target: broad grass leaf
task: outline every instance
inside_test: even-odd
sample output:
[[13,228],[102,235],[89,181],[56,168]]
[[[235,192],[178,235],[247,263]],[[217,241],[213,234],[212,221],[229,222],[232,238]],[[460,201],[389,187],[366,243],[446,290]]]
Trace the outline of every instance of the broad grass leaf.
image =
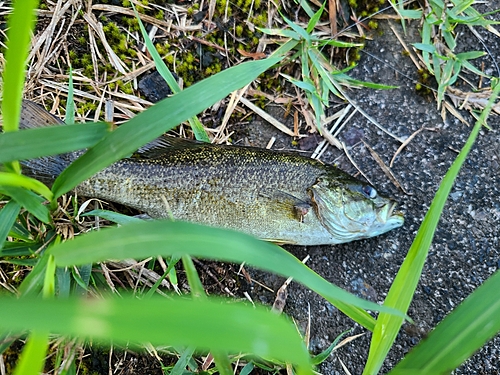
[[19,204],[13,201],[9,201],[0,211],[0,250],[2,249],[5,241],[19,213],[21,208]]
[[265,358],[272,358],[297,364],[299,374],[312,374],[309,354],[299,334],[291,321],[282,316],[270,313],[266,308],[259,306],[251,306],[220,298],[194,299],[179,297],[169,299],[157,296],[141,300],[131,295],[109,297],[105,299],[72,298],[58,299],[45,299],[30,297],[15,298],[1,296],[0,301],[0,328],[15,331],[22,331],[27,329],[68,335],[91,339],[95,342],[143,343],[149,342],[155,345],[183,346],[223,352],[249,352]]
[[418,345],[388,374],[393,375],[406,374],[413,372],[419,374],[434,375],[449,373],[456,368],[479,349],[487,341],[500,331],[500,299],[496,298],[500,289],[500,272],[497,272],[479,287],[449,315]]
[[39,331],[36,331],[31,333],[26,341],[26,343],[21,352],[19,360],[13,373],[13,375],[36,375],[40,374],[44,366],[46,354],[48,349],[49,339],[48,335]]
[[[20,107],[26,71],[25,70],[28,51],[32,31],[34,27],[36,16],[35,9],[38,3],[37,0],[13,1],[13,12],[9,15],[5,58],[5,65],[2,76],[3,81],[2,94],[2,103],[1,103],[3,122],[3,130],[6,132],[16,131],[19,125]],[[20,173],[20,164],[16,161],[12,161],[5,165],[6,170],[11,172]]]
[[22,187],[33,191],[45,197],[46,199],[51,200],[53,196],[52,192],[48,188],[48,187],[39,181],[29,177],[24,176],[14,173],[0,172],[0,189],[4,186],[18,187]]
[[32,214],[39,220],[45,223],[49,223],[51,219],[50,218],[49,210],[46,206],[41,204],[45,201],[45,199],[34,193],[29,190],[22,188],[18,187],[0,186],[0,192],[11,197],[15,201],[27,210]]
[[71,266],[108,260],[133,258],[142,259],[152,256],[180,256],[185,255],[238,263],[242,262],[274,273],[293,278],[321,295],[352,318],[369,329],[373,327],[373,318],[361,309],[367,309],[379,311],[384,308],[387,313],[394,312],[375,303],[358,298],[328,282],[306,266],[291,254],[278,246],[235,231],[212,228],[190,223],[157,220],[138,223],[131,223],[118,228],[112,228],[90,233],[52,247],[47,252],[54,255],[57,266]]
[[0,163],[4,163],[16,160],[27,160],[44,156],[50,156],[87,148],[93,146],[107,134],[109,133],[109,126],[105,123],[89,123],[87,124],[82,124],[55,126],[41,128],[21,130],[17,132],[0,134]]
[[8,132],[17,130],[19,121],[23,87],[26,73],[25,69],[31,35],[32,30],[35,24],[36,14],[34,10],[38,4],[38,0],[13,1],[13,11],[10,15],[8,21],[8,39],[6,43],[5,60],[5,65],[3,73],[3,82],[2,109],[3,125],[4,131]]

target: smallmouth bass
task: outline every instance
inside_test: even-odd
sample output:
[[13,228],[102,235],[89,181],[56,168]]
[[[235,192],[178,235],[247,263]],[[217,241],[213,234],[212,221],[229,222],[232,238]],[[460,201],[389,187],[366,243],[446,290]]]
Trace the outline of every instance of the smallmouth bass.
[[[250,147],[207,144],[164,136],[137,150],[133,157],[121,160],[102,170],[75,188],[76,194],[116,202],[143,211],[153,218],[169,218],[171,214],[175,220],[181,220],[240,231],[262,239],[283,244],[309,245],[338,244],[379,235],[402,225],[404,221],[402,213],[395,211],[396,202],[379,194],[374,187],[351,176],[337,168],[297,154]],[[22,162],[27,174],[49,183],[82,152],[77,152]],[[24,100],[21,116],[21,128],[31,128],[61,122],[36,104]]]

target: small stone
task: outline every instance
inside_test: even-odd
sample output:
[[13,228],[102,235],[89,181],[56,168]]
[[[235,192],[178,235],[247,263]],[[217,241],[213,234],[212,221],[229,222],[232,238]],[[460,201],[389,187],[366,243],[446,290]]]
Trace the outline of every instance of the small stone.
[[[140,80],[138,85],[141,92],[147,99],[153,103],[155,103],[163,99],[172,94],[172,92],[168,85],[158,71],[154,71],[154,72],[144,77]],[[177,74],[173,73],[174,78],[177,79]]]

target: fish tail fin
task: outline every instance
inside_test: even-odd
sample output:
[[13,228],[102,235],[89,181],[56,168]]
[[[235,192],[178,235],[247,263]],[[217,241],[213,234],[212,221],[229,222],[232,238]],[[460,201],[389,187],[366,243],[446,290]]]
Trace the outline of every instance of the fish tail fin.
[[[58,155],[48,156],[30,160],[20,161],[25,175],[35,178],[50,185],[55,179],[76,157],[71,153]],[[32,129],[54,125],[63,124],[61,120],[51,114],[39,105],[28,100],[23,100],[22,103],[19,127],[21,129]]]
[[51,185],[55,180],[62,172],[71,162],[71,161],[61,155],[56,155],[21,161],[20,162],[23,168],[23,174],[29,177],[34,178],[46,184]]
[[64,124],[64,122],[47,111],[41,106],[29,100],[23,99],[22,104],[20,118],[19,129],[30,129],[51,126],[51,125]]

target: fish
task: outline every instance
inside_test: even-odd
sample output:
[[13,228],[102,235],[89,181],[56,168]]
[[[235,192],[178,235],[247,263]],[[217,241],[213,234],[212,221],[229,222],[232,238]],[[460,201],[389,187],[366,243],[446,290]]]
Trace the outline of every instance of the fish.
[[[334,245],[380,235],[403,225],[405,215],[396,209],[398,204],[392,199],[381,194],[371,185],[355,178],[338,168],[295,153],[241,146],[212,144],[185,140],[165,135],[139,149],[131,157],[119,160],[78,185],[74,191],[79,195],[119,203],[141,211],[154,219],[172,219],[239,231],[264,240],[281,244],[310,245]],[[73,161],[84,151],[46,157],[22,162],[24,173],[49,184]],[[36,104],[25,100],[22,106],[20,128],[30,128],[63,122]]]

